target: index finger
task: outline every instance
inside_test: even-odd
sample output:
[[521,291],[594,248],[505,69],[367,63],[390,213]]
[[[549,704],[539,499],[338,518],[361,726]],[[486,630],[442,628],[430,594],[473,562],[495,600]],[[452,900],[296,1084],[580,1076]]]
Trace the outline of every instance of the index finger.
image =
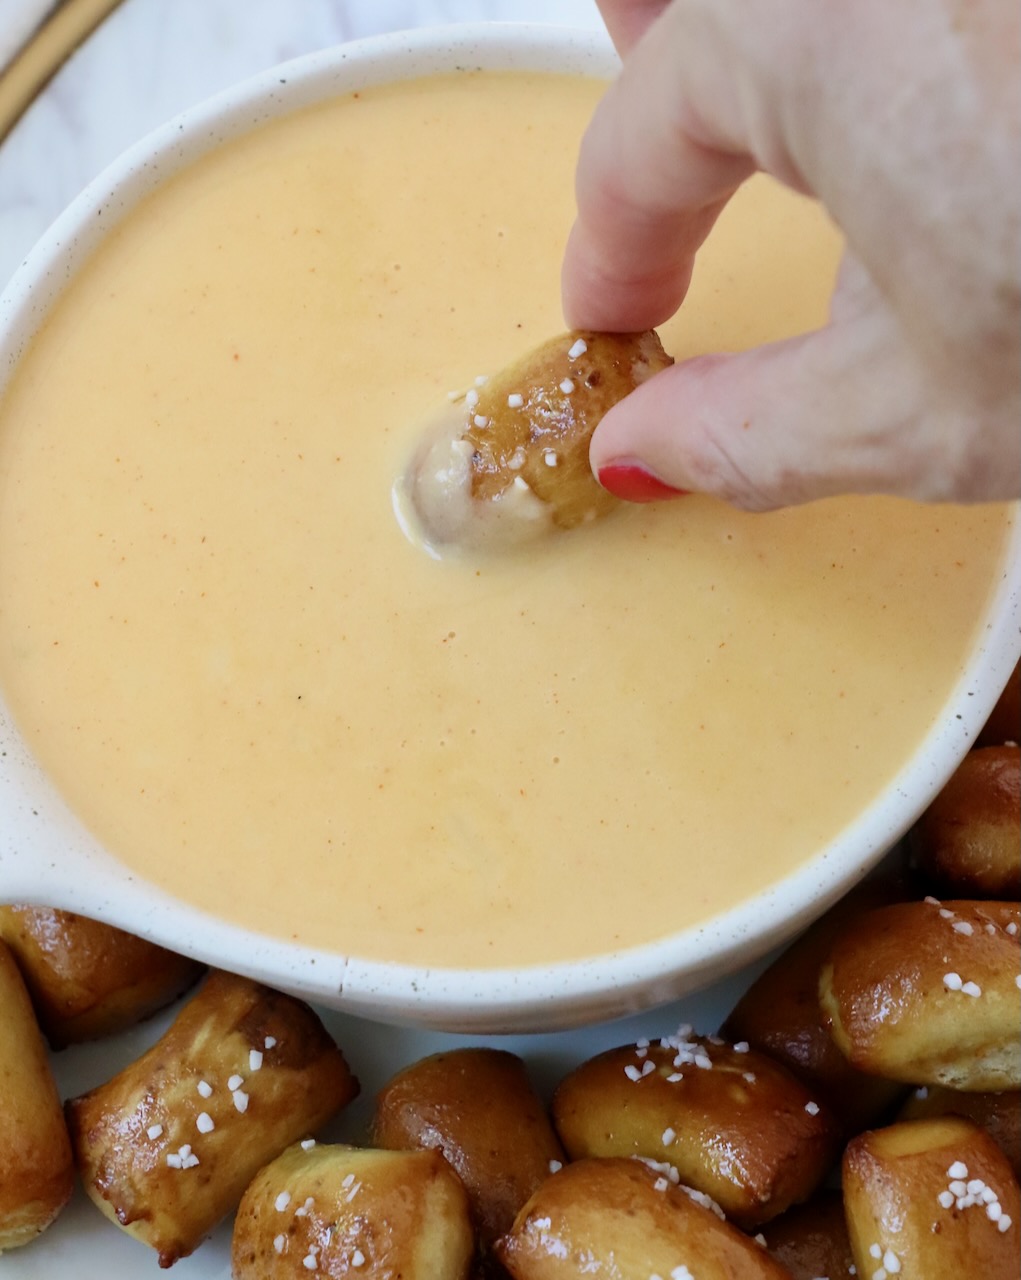
[[669,0],[597,0],[597,4],[606,27],[620,56],[625,57],[647,28],[668,5]]
[[683,299],[690,277],[693,258],[729,197],[757,165],[745,151],[729,151],[706,145],[697,138],[695,119],[676,52],[663,29],[672,17],[666,10],[634,47],[619,77],[604,96],[583,139],[576,178],[578,216],[568,242],[563,269],[564,314],[570,327],[629,332],[653,327],[671,316]]

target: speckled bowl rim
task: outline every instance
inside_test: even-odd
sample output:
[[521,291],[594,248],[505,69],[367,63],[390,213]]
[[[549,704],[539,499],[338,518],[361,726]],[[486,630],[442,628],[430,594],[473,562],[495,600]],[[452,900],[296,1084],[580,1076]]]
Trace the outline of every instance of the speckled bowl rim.
[[[816,856],[769,888],[698,926],[642,946],[579,961],[519,968],[461,970],[386,964],[309,948],[256,934],[211,916],[141,880],[104,851],[77,820],[36,763],[0,701],[0,898],[74,909],[324,1005],[384,1021],[479,1033],[550,1030],[620,1016],[688,994],[760,956],[811,921],[873,868],[936,794],[976,737],[1021,651],[1021,538],[1016,518],[1003,571],[984,617],[971,661],[919,749],[873,804]],[[329,97],[393,80],[463,69],[524,69],[610,77],[618,64],[603,34],[541,25],[488,24],[416,29],[345,44],[270,69],[172,119],[121,156],[81,193],[32,250],[0,299],[0,393],[54,299],[113,224],[160,182],[213,147],[270,120]]]

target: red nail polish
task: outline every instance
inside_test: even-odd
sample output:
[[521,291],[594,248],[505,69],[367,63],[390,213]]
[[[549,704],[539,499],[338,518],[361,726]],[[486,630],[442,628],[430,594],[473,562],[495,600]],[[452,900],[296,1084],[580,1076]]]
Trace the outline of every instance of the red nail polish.
[[602,467],[598,473],[598,480],[601,486],[616,497],[632,502],[645,503],[683,496],[689,492],[666,484],[640,465],[632,463],[615,463]]

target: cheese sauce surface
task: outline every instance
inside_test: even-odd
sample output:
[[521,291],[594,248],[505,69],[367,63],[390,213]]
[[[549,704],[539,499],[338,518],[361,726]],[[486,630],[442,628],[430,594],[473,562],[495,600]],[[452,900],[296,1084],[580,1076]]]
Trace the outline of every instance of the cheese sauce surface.
[[[534,74],[466,73],[366,91],[276,122],[202,159],[136,208],[94,256],[53,310],[0,406],[0,683],[33,750],[87,824],[130,868],[202,908],[267,933],[372,958],[436,965],[545,963],[646,942],[732,906],[811,856],[879,792],[928,729],[961,670],[1002,560],[1010,514],[1003,508],[929,508],[882,499],[833,500],[766,516],[746,516],[703,497],[633,509],[515,554],[432,559],[403,536],[390,497],[428,416],[462,388],[560,330],[558,264],[573,213],[572,176],[578,140],[603,86],[587,80]],[[661,336],[676,357],[781,338],[824,322],[841,245],[816,206],[757,178],[733,201],[700,257],[690,298]]]

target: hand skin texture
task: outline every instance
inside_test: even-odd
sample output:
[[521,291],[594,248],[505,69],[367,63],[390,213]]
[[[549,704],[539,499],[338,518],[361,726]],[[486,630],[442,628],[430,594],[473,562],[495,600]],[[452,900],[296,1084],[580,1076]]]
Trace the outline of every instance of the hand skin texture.
[[749,510],[764,510],[845,492],[898,494],[924,500],[995,501],[1021,496],[1021,70],[1021,7],[1013,0],[611,0],[600,0],[601,13],[623,58],[623,71],[601,102],[583,140],[577,174],[578,213],[562,269],[565,315],[571,327],[629,331],[655,327],[683,303],[696,251],[735,188],[758,169],[823,202],[848,244],[825,328],[743,353],[699,356],[662,372],[611,410],[596,430],[589,453],[593,469],[637,464],[671,487],[711,493]]

